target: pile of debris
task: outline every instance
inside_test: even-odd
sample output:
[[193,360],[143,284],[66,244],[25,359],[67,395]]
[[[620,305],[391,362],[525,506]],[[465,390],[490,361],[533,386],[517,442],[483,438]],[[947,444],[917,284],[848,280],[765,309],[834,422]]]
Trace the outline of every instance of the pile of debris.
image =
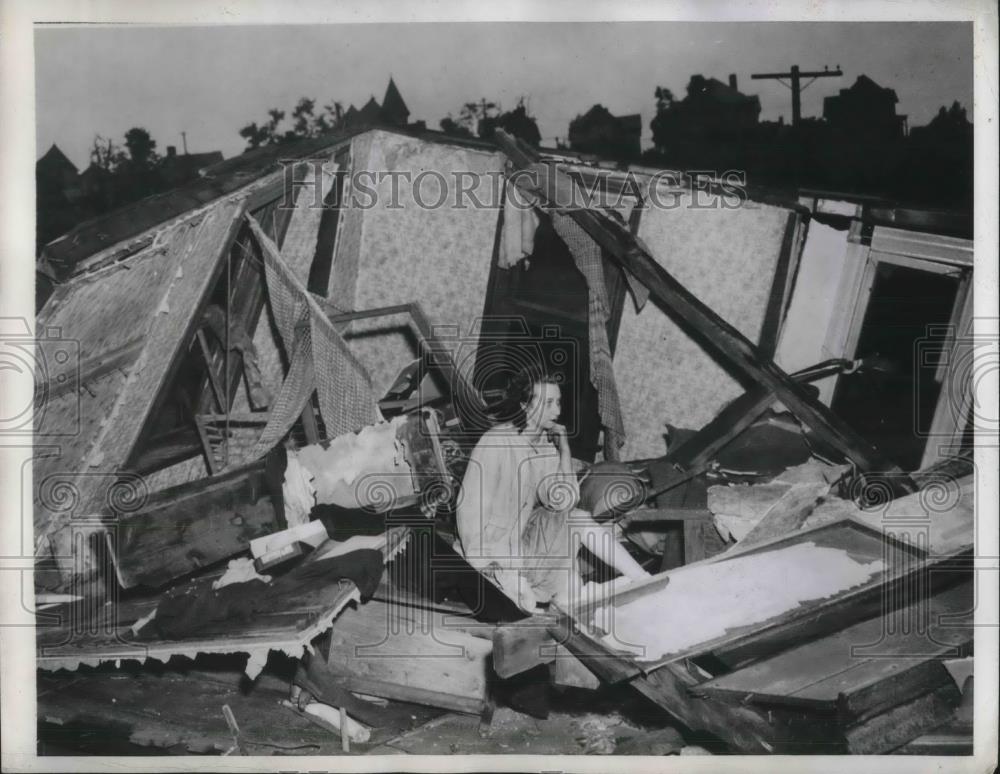
[[[284,174],[258,160],[257,179],[227,189],[226,196],[82,257],[62,256],[78,268],[40,313],[45,326],[70,328],[93,349],[73,374],[49,374],[50,402],[37,418],[39,436],[62,431],[76,412],[81,431],[53,458],[36,461],[39,713],[42,724],[126,726],[130,743],[226,754],[345,752],[554,752],[652,754],[929,751],[928,731],[939,730],[934,744],[961,751],[972,742],[965,709],[971,699],[973,503],[972,459],[968,451],[910,474],[898,469],[818,399],[808,382],[858,363],[785,373],[773,353],[793,286],[791,264],[802,247],[805,215],[796,208],[771,208],[763,234],[776,246],[754,321],[761,335],[757,344],[690,292],[639,235],[636,207],[553,209],[575,166],[572,160],[546,158],[498,130],[499,149],[474,143],[459,149],[469,167],[537,172],[509,178],[506,196],[529,203],[583,279],[585,350],[592,442],[577,441],[582,502],[653,575],[627,585],[594,560],[585,596],[530,616],[515,608],[456,552],[454,516],[465,460],[487,422],[489,330],[479,330],[473,349],[446,324],[471,321],[499,291],[496,271],[512,271],[524,254],[525,224],[510,211],[470,214],[310,208],[313,194],[332,196],[343,181],[329,167],[440,161],[441,145],[373,130],[303,149],[313,162],[295,174],[303,189],[294,208],[279,207]],[[665,455],[626,455],[631,406],[650,389],[697,392],[685,379],[717,387],[719,362],[732,375],[700,431],[671,427]],[[652,298],[660,318],[703,349],[689,372],[618,381],[609,331],[625,324],[623,346],[644,341],[623,309],[630,292],[638,308]],[[570,690],[617,697],[606,713],[566,713],[553,697]],[[110,287],[121,307],[112,320],[92,302]],[[492,255],[488,266],[469,265],[463,238]],[[426,253],[402,242],[416,233],[435,242]],[[240,693],[232,657],[255,687]],[[63,478],[75,487],[72,504],[60,501]],[[184,691],[198,692],[197,710],[185,706]],[[615,708],[638,703],[628,718]]]

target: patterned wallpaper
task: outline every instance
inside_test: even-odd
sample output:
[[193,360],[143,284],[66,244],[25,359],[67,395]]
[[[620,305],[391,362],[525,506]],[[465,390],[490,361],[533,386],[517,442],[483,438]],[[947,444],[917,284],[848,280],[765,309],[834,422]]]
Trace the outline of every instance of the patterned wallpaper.
[[[496,207],[455,209],[453,189],[446,204],[437,208],[421,208],[415,201],[408,181],[398,179],[400,209],[389,209],[392,181],[387,178],[377,185],[378,205],[363,212],[362,232],[356,254],[350,248],[350,240],[340,241],[334,263],[332,284],[337,290],[333,301],[359,310],[418,301],[439,335],[454,341],[460,368],[472,371],[475,341],[467,339],[483,309],[499,213]],[[371,132],[367,169],[373,172],[408,171],[414,179],[422,172],[441,172],[451,186],[453,171],[462,170],[481,176],[473,190],[480,200],[490,202],[492,180],[487,175],[501,172],[503,165],[502,155],[423,141],[386,132]],[[377,394],[383,394],[401,368],[416,356],[415,344],[405,331],[405,315],[354,323],[346,340],[371,373]],[[430,175],[421,184],[421,198],[429,203],[439,199],[439,181]],[[335,276],[342,272],[351,279],[353,261],[358,269],[352,294]],[[364,158],[354,146],[356,169]]]
[[[751,202],[739,209],[692,209],[686,205],[671,209],[649,209],[642,213],[639,234],[658,262],[702,301],[756,344],[759,338],[788,216],[787,209]],[[716,361],[650,300],[638,314],[630,297],[626,300],[615,356],[615,372],[619,387],[627,437],[622,459],[637,459],[665,454],[666,423],[696,430],[708,422],[727,402],[743,392],[740,386]]]

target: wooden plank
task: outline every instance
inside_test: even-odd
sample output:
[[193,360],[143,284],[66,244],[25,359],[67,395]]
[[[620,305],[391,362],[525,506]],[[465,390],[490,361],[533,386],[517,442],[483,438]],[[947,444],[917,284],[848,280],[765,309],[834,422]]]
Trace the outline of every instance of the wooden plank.
[[972,727],[965,730],[952,730],[948,725],[922,735],[909,741],[903,746],[894,750],[893,754],[901,755],[942,756],[970,756],[974,754]]
[[778,344],[778,340],[786,309],[787,291],[790,270],[793,263],[793,251],[795,247],[795,238],[800,217],[798,212],[789,212],[776,266],[759,338],[758,346],[762,355],[769,359],[774,359]]
[[705,521],[685,520],[683,526],[684,563],[689,564],[700,561],[708,557],[708,553],[704,538],[704,533]]
[[[913,492],[914,486],[906,486],[906,476],[897,467],[886,460],[842,420],[815,399],[737,330],[691,293],[638,244],[628,230],[592,210],[568,210],[567,214],[617,261],[644,284],[658,303],[680,326],[714,351],[731,370],[771,392],[795,415],[863,471],[880,470],[898,475],[903,486]],[[517,169],[530,169],[538,160],[537,154],[530,155],[512,136],[498,129],[496,136],[498,143]],[[551,202],[552,191],[561,183],[559,171],[550,176],[551,187],[548,191],[531,190],[532,194],[542,197],[543,203]]]
[[[925,588],[934,593],[964,580],[963,574],[945,571],[954,557],[935,557],[894,574],[877,584],[862,586],[827,601],[807,615],[780,622],[714,648],[711,653],[728,667],[734,669],[780,651],[843,629],[846,624],[865,620],[884,613],[887,600],[897,599],[902,600],[913,599],[913,589]],[[965,553],[971,556],[971,549]]]
[[[907,673],[912,669],[928,662],[935,665],[925,671],[941,676],[938,682],[951,679],[939,659],[965,656],[971,653],[973,638],[971,622],[968,626],[937,627],[927,634],[916,634],[906,637],[893,637],[887,634],[888,642],[877,645],[878,653],[868,658],[862,657],[846,669],[802,688],[796,694],[802,696],[821,697],[830,696],[839,698],[844,710],[856,715],[869,711],[873,702],[880,698],[871,694],[879,691],[882,684],[902,676],[909,680],[928,675]],[[971,609],[972,601],[970,597],[966,603],[959,603],[965,613]],[[943,610],[932,608],[931,615],[943,614]],[[964,585],[959,591],[971,591],[971,586]],[[880,625],[887,619],[878,618],[876,622]],[[961,593],[958,598],[965,598],[967,594]],[[893,693],[902,693],[898,688]]]
[[551,663],[555,657],[555,650],[549,627],[554,623],[551,618],[543,616],[534,616],[519,622],[497,626],[493,633],[493,669],[499,677],[506,679],[545,663]]
[[960,700],[960,692],[953,682],[948,682],[933,691],[844,731],[848,753],[870,755],[887,753],[897,748],[946,722],[953,714]]
[[902,609],[856,623],[837,632],[801,645],[699,685],[698,692],[714,697],[767,702],[780,702],[786,699],[825,703],[833,709],[840,702],[843,709],[859,714],[867,705],[869,688],[876,686],[885,678],[918,665],[925,659],[951,657],[972,640],[972,626],[941,625],[942,617],[959,615],[970,610],[973,603],[971,580],[941,591],[929,599],[921,599]]
[[[206,467],[211,477],[214,476],[219,472],[220,466],[219,461],[216,457],[216,453],[215,447],[212,442],[214,438],[209,434],[207,425],[200,416],[196,415],[194,419],[195,427],[200,441]],[[143,452],[144,458],[148,459],[151,451],[156,456],[157,450],[147,445]]]
[[349,689],[380,696],[478,714],[484,709],[488,690],[488,662],[493,649],[492,641],[471,635],[459,627],[447,624],[453,617],[440,612],[397,606],[372,600],[359,608],[346,610],[335,622],[330,634],[330,645],[326,664]]
[[697,509],[662,507],[643,507],[628,512],[621,517],[620,522],[623,525],[654,523],[667,521],[708,522],[712,521],[714,515],[706,509]]
[[113,559],[119,580],[124,589],[142,584],[156,587],[247,549],[250,540],[280,530],[278,519],[267,489],[262,463],[255,464],[217,478],[211,478],[163,490],[137,512],[121,519],[112,527],[114,542]]
[[[940,661],[932,659],[926,661],[878,659],[869,661],[852,670],[853,674],[839,676],[857,682],[867,681],[867,685],[842,694],[837,701],[838,713],[841,717],[861,721],[881,714],[906,701],[914,699],[953,681]],[[827,690],[827,686],[815,686],[816,691]],[[834,683],[833,679],[822,681],[827,684]]]
[[597,690],[601,684],[600,680],[584,664],[562,645],[556,645],[555,659],[553,663],[552,674],[553,683],[561,686],[581,688],[591,690]]
[[600,641],[583,635],[573,618],[563,613],[558,616],[553,624],[548,627],[552,642],[565,647],[569,652],[581,660],[599,678],[611,684],[629,680],[641,674],[641,670],[629,659],[611,650]]
[[487,709],[488,701],[484,693],[482,698],[460,696],[448,691],[442,691],[355,675],[343,675],[340,680],[344,688],[350,691],[389,699],[445,709],[473,715],[480,715]]
[[212,356],[206,336],[203,328],[199,328],[196,333],[196,337],[205,367],[209,383],[216,406],[216,410],[225,412],[228,408],[228,401],[223,400],[223,389],[219,384]]

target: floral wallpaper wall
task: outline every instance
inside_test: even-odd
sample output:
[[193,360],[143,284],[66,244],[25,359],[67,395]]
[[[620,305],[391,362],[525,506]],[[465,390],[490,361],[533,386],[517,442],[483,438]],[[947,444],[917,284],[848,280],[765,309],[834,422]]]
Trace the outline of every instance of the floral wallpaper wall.
[[[639,234],[658,262],[702,301],[756,344],[759,339],[789,212],[782,208],[748,201],[739,209],[691,209],[689,197],[681,200],[681,206],[669,209],[651,207],[642,213]],[[666,423],[695,430],[703,426],[730,400],[744,391],[725,369],[650,300],[638,314],[631,297],[626,300],[614,360],[627,436],[622,458],[635,459],[659,456],[666,452]]]
[[[364,136],[370,149],[365,158],[360,142],[353,147],[355,171],[362,168],[375,173],[409,172],[394,179],[399,191],[393,198],[393,178],[386,176],[372,188],[376,193],[376,205],[362,211],[360,239],[356,235],[357,211],[346,215],[343,238],[338,241],[331,282],[331,300],[341,308],[366,309],[418,301],[438,335],[451,342],[460,368],[471,375],[474,358],[476,321],[482,316],[499,214],[492,189],[503,167],[502,155],[426,141],[377,130]],[[371,374],[378,394],[385,392],[401,368],[417,356],[416,341],[407,333],[405,315],[354,322],[345,337]],[[456,208],[455,172],[469,173],[464,183],[485,207],[476,207],[463,196],[464,209]]]

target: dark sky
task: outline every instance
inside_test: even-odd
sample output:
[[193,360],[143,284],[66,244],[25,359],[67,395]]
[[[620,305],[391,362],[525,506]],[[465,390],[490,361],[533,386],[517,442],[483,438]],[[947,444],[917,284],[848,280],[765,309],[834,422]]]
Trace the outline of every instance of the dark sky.
[[162,153],[167,145],[181,146],[181,131],[186,131],[191,153],[219,149],[229,158],[244,148],[238,129],[253,120],[262,121],[269,107],[290,111],[299,96],[312,96],[322,105],[335,99],[360,106],[372,95],[381,100],[390,74],[394,77],[415,119],[424,119],[433,129],[449,111],[457,115],[463,102],[485,97],[512,109],[523,94],[537,118],[546,144],[566,135],[569,120],[599,101],[616,114],[641,113],[644,145],[649,145],[655,86],[663,85],[682,97],[690,75],[698,73],[724,80],[735,72],[742,91],[760,96],[763,120],[790,119],[790,92],[777,81],[750,81],[751,73],[787,69],[795,63],[806,69],[841,66],[845,76],[817,80],[803,94],[803,116],[822,115],[822,98],[850,85],[861,73],[898,92],[898,112],[909,116],[910,127],[925,124],[940,107],[957,99],[972,112],[972,25],[967,23],[819,22],[630,22],[626,23],[454,23],[182,27],[110,26],[38,27],[35,35],[37,156],[55,142],[83,169],[95,133],[118,139],[133,125],[148,128]]

